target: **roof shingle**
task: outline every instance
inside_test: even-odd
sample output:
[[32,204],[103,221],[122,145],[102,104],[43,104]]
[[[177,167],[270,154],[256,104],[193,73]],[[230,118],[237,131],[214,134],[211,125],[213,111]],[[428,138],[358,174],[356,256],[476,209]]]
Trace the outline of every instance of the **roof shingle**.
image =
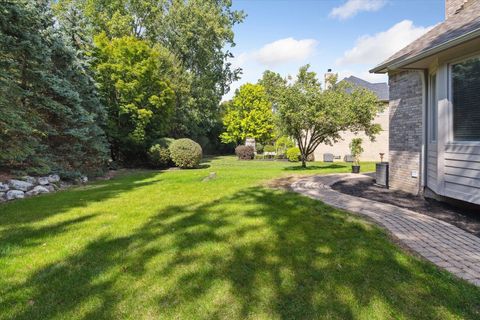
[[406,59],[414,57],[466,34],[480,29],[480,0],[469,0],[464,5],[463,9],[443,22],[437,25],[425,34],[401,50],[373,69],[372,72],[380,72],[382,68],[388,68],[391,64],[399,62]]

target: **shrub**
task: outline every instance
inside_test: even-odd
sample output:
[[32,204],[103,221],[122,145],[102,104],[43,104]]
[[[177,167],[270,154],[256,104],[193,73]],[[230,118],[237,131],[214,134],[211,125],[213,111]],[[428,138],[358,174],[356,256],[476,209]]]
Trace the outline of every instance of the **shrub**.
[[280,136],[275,143],[275,151],[279,154],[285,154],[287,150],[287,149],[291,148],[295,146],[294,141],[290,138],[286,136]]
[[163,138],[156,139],[154,144],[153,145],[157,144],[164,148],[169,148],[170,146],[175,140],[174,138],[162,137]]
[[256,147],[256,152],[259,154],[263,153],[264,149],[264,146],[262,144],[258,143],[256,143],[255,149]]
[[171,162],[171,158],[169,149],[160,145],[161,144],[157,144],[152,146],[151,146],[149,150],[148,149],[148,154],[151,165],[155,167],[168,167]]
[[351,154],[354,158],[354,165],[357,166],[359,165],[360,161],[360,155],[363,153],[364,149],[362,148],[362,144],[363,140],[360,138],[353,138],[350,144],[349,145],[351,153]]
[[197,143],[190,139],[185,138],[176,140],[170,145],[169,149],[171,158],[175,165],[181,168],[193,168],[198,166],[202,157],[202,150],[201,146]]
[[254,148],[251,146],[240,145],[236,147],[235,152],[239,159],[242,160],[251,160],[253,159],[255,154],[254,152]]
[[297,147],[291,147],[286,151],[286,155],[287,159],[291,162],[298,162],[300,159],[301,153],[299,148]]
[[264,152],[274,152],[276,151],[275,146],[271,145],[266,145],[264,148]]

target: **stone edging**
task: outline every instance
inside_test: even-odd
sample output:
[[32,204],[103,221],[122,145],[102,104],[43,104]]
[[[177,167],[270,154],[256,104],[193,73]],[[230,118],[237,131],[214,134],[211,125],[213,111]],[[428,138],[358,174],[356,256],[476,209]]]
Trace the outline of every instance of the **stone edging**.
[[393,234],[403,244],[426,259],[438,266],[447,270],[459,277],[466,280],[480,287],[480,238],[477,237],[446,222],[389,204],[382,203],[341,193],[329,187],[340,180],[361,178],[366,176],[351,174],[332,174],[330,175],[304,177],[291,184],[292,190],[323,202],[331,206],[367,216],[372,219]]
[[[51,174],[51,175],[39,177],[26,176],[19,179],[11,179],[0,183],[0,202],[9,201],[34,196],[41,194],[54,192],[58,190],[68,188],[71,184],[60,180],[60,176],[56,174]],[[87,176],[77,179],[79,183],[84,183],[88,182]]]

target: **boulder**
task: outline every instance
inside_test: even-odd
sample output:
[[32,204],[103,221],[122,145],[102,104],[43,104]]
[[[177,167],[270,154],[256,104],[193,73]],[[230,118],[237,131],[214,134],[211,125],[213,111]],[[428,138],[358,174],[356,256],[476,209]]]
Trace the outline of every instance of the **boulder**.
[[60,180],[60,176],[56,174],[52,174],[54,175],[49,175],[48,177],[48,181],[51,183],[59,182]]
[[41,185],[34,187],[33,189],[25,193],[26,196],[32,196],[44,193],[49,193],[50,191],[49,189],[44,186],[39,186]]
[[50,177],[39,177],[37,180],[38,184],[44,186],[44,185],[48,185],[50,183],[49,178]]
[[78,184],[86,184],[88,181],[88,177],[86,176],[82,176],[80,177],[76,179],[75,178],[75,183]]
[[5,192],[9,190],[10,189],[8,185],[0,182],[0,192]]
[[9,185],[10,189],[13,189],[23,191],[27,191],[34,187],[35,186],[31,183],[24,181],[12,179],[13,180],[9,180]]
[[21,199],[25,197],[25,193],[23,191],[17,190],[11,190],[7,192],[5,197],[7,201],[8,200]]
[[5,192],[0,192],[0,202],[2,202],[6,201],[5,194]]
[[43,186],[43,188],[47,189],[48,192],[54,192],[56,190],[55,185],[47,185]]
[[20,179],[26,182],[30,183],[34,185],[38,182],[37,181],[35,177],[27,176],[25,176]]

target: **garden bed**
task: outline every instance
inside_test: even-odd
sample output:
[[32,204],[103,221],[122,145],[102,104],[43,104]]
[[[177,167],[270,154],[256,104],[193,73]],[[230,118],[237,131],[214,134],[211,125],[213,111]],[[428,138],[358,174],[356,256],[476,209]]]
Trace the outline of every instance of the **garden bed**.
[[375,185],[373,177],[364,177],[366,178],[350,179],[341,181],[336,183],[331,186],[334,190],[347,194],[380,202],[387,203],[411,210],[418,213],[427,215],[452,224],[480,238],[480,214],[477,209],[468,209],[456,207],[448,204],[431,199],[427,199],[401,191],[388,189]]

